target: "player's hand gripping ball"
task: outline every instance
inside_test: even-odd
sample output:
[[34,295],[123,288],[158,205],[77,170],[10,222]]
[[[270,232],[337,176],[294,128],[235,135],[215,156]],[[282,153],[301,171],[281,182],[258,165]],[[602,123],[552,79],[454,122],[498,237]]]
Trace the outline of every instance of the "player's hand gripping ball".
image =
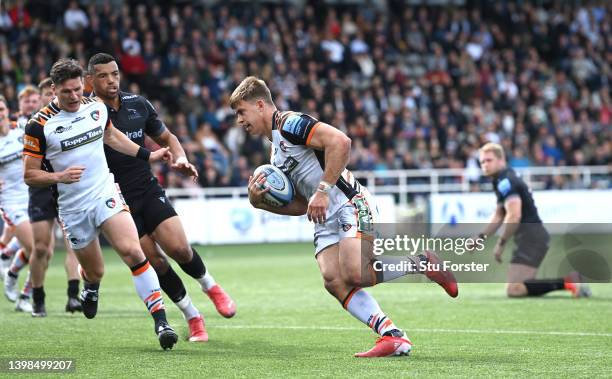
[[258,185],[261,189],[268,188],[270,189],[264,195],[264,202],[275,207],[281,207],[290,203],[294,197],[294,190],[292,182],[289,179],[280,169],[270,164],[266,164],[258,167],[254,172],[253,176],[256,177],[260,173],[264,173],[266,181]]

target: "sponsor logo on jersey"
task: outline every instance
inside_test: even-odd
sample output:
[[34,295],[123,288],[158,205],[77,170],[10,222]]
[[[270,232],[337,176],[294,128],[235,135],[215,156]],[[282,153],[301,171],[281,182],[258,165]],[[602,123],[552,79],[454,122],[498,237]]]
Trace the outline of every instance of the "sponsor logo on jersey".
[[161,197],[160,195],[159,199],[161,202],[165,204],[166,202],[166,201],[165,197]]
[[[59,126],[55,129],[56,130],[50,133],[52,134],[59,134],[63,133],[72,129],[72,125],[68,125],[70,126]],[[82,120],[84,118],[83,116]],[[74,124],[74,121],[73,122]]]
[[70,241],[73,245],[77,245],[79,243],[79,239],[75,237],[70,237]]
[[291,156],[287,158],[283,164],[279,166],[277,165],[278,168],[286,174],[288,174],[296,168],[299,163],[294,157]]
[[125,131],[124,133],[128,138],[132,140],[143,137],[143,129],[141,129],[137,131]]
[[76,123],[85,119],[85,117],[84,116],[80,116],[71,121],[71,125],[72,124]]
[[103,137],[103,132],[102,127],[98,126],[98,127],[94,129],[89,131],[61,141],[61,145],[62,151],[66,151],[71,150],[84,145],[95,141]]
[[35,152],[39,152],[41,151],[40,146],[40,142],[38,138],[30,136],[31,135],[25,135],[24,138],[24,147],[30,150]]
[[133,99],[138,97],[138,95],[129,95],[127,96],[121,97],[122,101],[123,100]]
[[132,120],[144,117],[135,109],[127,108],[128,114],[128,119],[131,120]]
[[510,192],[511,188],[511,184],[509,179],[508,178],[504,178],[503,180],[498,183],[497,188],[500,193],[504,196],[505,196]]
[[95,110],[90,113],[91,118],[95,121],[98,121],[100,117],[100,112],[99,110]]
[[105,203],[107,207],[112,209],[115,208],[116,204],[116,202],[114,198],[108,198]]
[[350,224],[342,224],[342,229],[344,232],[348,232],[351,229],[352,225]]

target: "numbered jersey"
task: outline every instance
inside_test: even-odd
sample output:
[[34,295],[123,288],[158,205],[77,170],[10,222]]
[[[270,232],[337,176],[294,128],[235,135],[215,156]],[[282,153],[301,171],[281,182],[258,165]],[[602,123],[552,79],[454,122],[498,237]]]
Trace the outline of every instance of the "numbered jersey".
[[0,181],[3,181],[0,185],[0,205],[16,205],[27,204],[28,200],[28,188],[24,181],[22,156],[24,136],[24,130],[13,126],[6,136],[0,137]]
[[[289,177],[298,193],[308,200],[315,192],[322,178],[325,166],[324,151],[311,148],[307,146],[312,138],[314,131],[320,124],[317,120],[310,116],[299,112],[285,112],[275,111],[273,118],[271,163],[279,168]],[[345,169],[329,194],[329,206],[327,216],[333,215],[341,206],[345,204],[361,191],[360,185],[354,178],[350,171]]]
[[57,187],[58,193],[58,206],[61,213],[71,213],[81,211],[89,208],[94,200],[98,198],[113,180],[108,168],[103,146],[103,138],[105,129],[112,126],[106,106],[95,98],[83,98],[79,110],[75,112],[68,112],[61,110],[52,102],[35,115],[27,124],[25,134],[23,148],[24,154],[43,159],[47,159],[50,171],[59,172],[73,166],[85,166],[84,172],[79,182],[69,184],[58,183]]

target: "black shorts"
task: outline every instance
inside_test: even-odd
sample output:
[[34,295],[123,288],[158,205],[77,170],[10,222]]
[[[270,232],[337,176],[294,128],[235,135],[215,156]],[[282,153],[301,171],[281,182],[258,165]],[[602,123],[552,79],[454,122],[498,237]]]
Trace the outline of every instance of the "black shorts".
[[30,187],[29,190],[28,214],[31,222],[47,221],[56,219],[58,215],[57,208],[57,201],[50,187]]
[[549,248],[550,238],[549,234],[542,224],[526,224],[520,226],[515,236],[516,248],[513,252],[511,263],[516,264],[522,264],[537,268],[539,267],[545,256]]
[[170,203],[163,189],[154,178],[144,191],[124,192],[122,188],[123,195],[130,209],[130,212],[137,228],[140,239],[147,234],[151,234],[157,227],[160,224],[165,220],[178,215]]

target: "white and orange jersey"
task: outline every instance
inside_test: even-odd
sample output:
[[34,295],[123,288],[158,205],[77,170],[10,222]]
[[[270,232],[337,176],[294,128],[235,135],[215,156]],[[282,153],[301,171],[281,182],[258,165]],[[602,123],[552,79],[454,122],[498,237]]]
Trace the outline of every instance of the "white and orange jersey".
[[28,188],[24,181],[22,154],[23,149],[24,133],[23,129],[15,127],[11,127],[6,136],[0,136],[0,182],[0,206],[13,205],[28,204]]
[[106,106],[95,98],[89,98],[83,97],[79,110],[75,112],[68,112],[59,109],[57,105],[52,102],[40,110],[28,123],[26,127],[23,148],[24,154],[47,160],[51,171],[60,172],[72,166],[84,166],[85,170],[79,182],[68,184],[58,183],[57,188],[59,194],[58,205],[60,212],[65,213],[77,212],[88,208],[93,200],[100,196],[101,192],[114,181],[109,171],[104,152],[103,139],[105,129],[112,126]]
[[[324,151],[314,149],[307,146],[320,122],[309,115],[297,112],[284,112],[276,111],[273,117],[271,163],[282,170],[290,179],[294,185],[296,191],[305,198],[309,199],[317,189],[322,178],[325,166]],[[341,206],[345,204],[361,191],[361,187],[349,170],[345,169],[329,194],[329,201],[328,216],[334,214]]]

